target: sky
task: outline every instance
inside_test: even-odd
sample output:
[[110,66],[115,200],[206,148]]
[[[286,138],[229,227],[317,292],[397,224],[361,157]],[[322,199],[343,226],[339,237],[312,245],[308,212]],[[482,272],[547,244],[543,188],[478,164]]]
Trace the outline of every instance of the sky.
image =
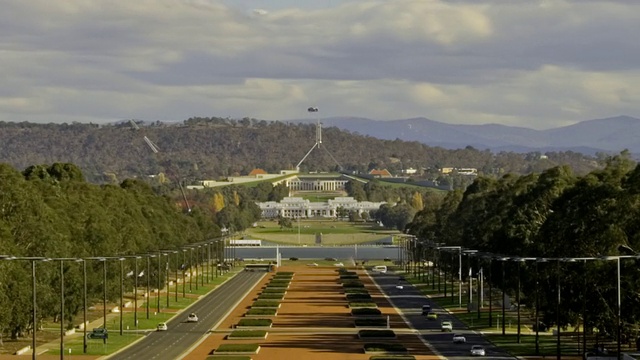
[[[556,128],[585,120],[622,115],[640,117],[640,0],[626,0],[296,0],[3,0],[0,18],[0,121],[48,123],[102,123],[131,119],[150,121],[180,121],[193,117],[220,117],[283,120],[337,117],[362,117],[380,121],[422,117],[450,124],[500,124],[538,129]],[[306,112],[312,106],[319,108],[317,113]]]

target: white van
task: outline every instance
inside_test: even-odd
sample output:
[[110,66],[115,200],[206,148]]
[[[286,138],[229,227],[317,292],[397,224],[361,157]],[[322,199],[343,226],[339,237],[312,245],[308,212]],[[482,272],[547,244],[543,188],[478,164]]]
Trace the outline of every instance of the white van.
[[386,273],[387,271],[387,266],[385,265],[378,265],[373,267],[372,271],[382,273]]

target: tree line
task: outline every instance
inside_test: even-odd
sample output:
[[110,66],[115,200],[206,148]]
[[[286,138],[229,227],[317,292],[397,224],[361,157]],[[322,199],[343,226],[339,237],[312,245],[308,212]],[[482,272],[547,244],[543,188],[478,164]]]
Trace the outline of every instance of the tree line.
[[[0,164],[0,254],[24,258],[72,258],[115,257],[157,253],[161,250],[180,248],[222,237],[221,228],[225,227],[240,231],[260,218],[260,210],[252,199],[260,190],[231,186],[218,190],[205,191],[193,197],[194,205],[189,212],[179,197],[157,194],[149,184],[140,180],[128,179],[116,185],[109,184],[99,185],[88,183],[79,167],[66,163],[55,163],[51,165],[33,165],[21,172],[6,164]],[[37,271],[38,319],[34,325],[31,316],[31,261],[0,260],[0,333],[8,333],[14,339],[32,330],[44,318],[58,319],[62,312],[59,304],[60,268],[40,262]],[[65,282],[65,319],[70,325],[82,307],[82,268],[72,261],[62,262]],[[87,261],[88,293],[89,303],[100,301],[103,292],[102,265],[99,261]],[[107,280],[107,295],[110,301],[118,299],[120,281],[118,271],[110,271]],[[163,271],[158,271],[159,265],[153,262],[149,276],[152,283],[164,283]],[[267,196],[278,196],[278,192],[266,185]],[[186,266],[172,261],[169,265],[174,269]],[[133,271],[133,263],[126,262],[126,273]],[[131,288],[133,280],[130,276],[125,281],[127,287]]]
[[[469,259],[476,272],[481,266],[491,274],[494,283],[501,284],[501,266],[506,268],[505,288],[512,294],[518,292],[517,269],[521,275],[521,301],[529,309],[535,309],[536,294],[543,320],[546,324],[585,324],[588,332],[597,329],[600,334],[616,335],[617,277],[615,261],[605,261],[603,257],[636,254],[640,249],[640,168],[630,157],[628,151],[607,159],[605,168],[582,175],[575,175],[569,166],[558,166],[536,174],[520,175],[506,175],[498,179],[480,177],[464,191],[452,191],[440,200],[426,205],[407,226],[408,231],[419,238],[422,249],[433,256],[440,253],[445,258],[458,255],[436,251],[434,243],[479,250],[479,255]],[[640,319],[640,260],[621,258],[621,305],[624,340],[639,335],[636,325]],[[457,272],[458,266],[456,260],[448,270]],[[558,304],[557,286],[563,301]],[[496,261],[500,256],[514,261]],[[536,257],[539,261],[517,261]],[[468,274],[464,270],[461,274],[465,280]],[[564,260],[544,261],[544,258]]]

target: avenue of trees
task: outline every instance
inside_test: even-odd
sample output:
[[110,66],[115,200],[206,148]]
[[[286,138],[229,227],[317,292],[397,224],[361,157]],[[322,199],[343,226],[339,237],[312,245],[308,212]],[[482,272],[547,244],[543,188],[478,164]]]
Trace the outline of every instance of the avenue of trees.
[[[599,334],[616,336],[617,308],[617,276],[616,261],[606,261],[603,256],[631,255],[640,250],[640,168],[630,158],[626,151],[619,155],[609,158],[604,169],[577,176],[566,166],[551,168],[540,173],[519,176],[507,175],[499,179],[480,177],[464,191],[452,191],[439,201],[428,202],[407,227],[408,231],[419,239],[417,251],[451,260],[450,271],[458,272],[457,252],[435,251],[434,244],[476,249],[479,255],[467,258],[476,273],[481,266],[486,276],[492,276],[494,285],[501,286],[502,266],[506,270],[505,287],[513,297],[518,290],[518,274],[520,274],[522,303],[532,312],[535,308],[536,289],[538,291],[541,320],[548,325],[557,325],[559,319],[560,326],[587,324],[587,332],[597,328]],[[621,304],[623,331],[623,341],[639,335],[635,324],[640,323],[640,261],[633,258],[621,258]],[[523,258],[561,258],[567,261],[515,261]],[[561,285],[561,302],[558,309],[558,280]],[[507,257],[508,261],[499,261],[498,257]],[[463,278],[467,278],[467,271],[462,271]]]
[[[0,164],[0,255],[19,257],[69,258],[114,257],[152,254],[162,250],[183,248],[191,244],[220,238],[222,227],[232,228],[239,232],[260,218],[260,211],[252,198],[262,190],[230,186],[217,191],[209,190],[192,196],[191,211],[187,211],[181,197],[159,195],[146,183],[139,180],[126,180],[118,185],[97,185],[86,182],[79,168],[73,164],[56,163],[52,165],[31,166],[20,172],[5,164]],[[15,338],[34,330],[31,314],[31,260],[4,260],[0,258],[0,333]],[[37,262],[38,323],[43,318],[59,319],[61,312],[59,299],[60,265],[59,261]],[[65,295],[65,316],[69,324],[82,309],[82,267],[72,260],[64,263]],[[88,260],[87,267],[89,304],[96,302],[103,297],[102,262]],[[119,297],[119,279],[118,264],[107,261],[110,268],[107,283],[107,296],[111,302]],[[152,278],[150,283],[165,282],[154,261],[150,272],[143,276]],[[269,185],[264,190],[267,196],[278,196],[279,192]],[[127,274],[134,269],[133,260],[125,262]],[[133,282],[132,277],[127,277],[125,287],[131,290]],[[172,272],[179,265],[171,261]]]

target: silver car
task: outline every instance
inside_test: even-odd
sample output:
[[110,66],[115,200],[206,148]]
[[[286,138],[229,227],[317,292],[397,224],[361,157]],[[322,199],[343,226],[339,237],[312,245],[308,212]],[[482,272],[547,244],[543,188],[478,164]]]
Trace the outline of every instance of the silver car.
[[479,345],[473,345],[471,348],[470,352],[472,356],[485,356],[485,350],[483,346]]

